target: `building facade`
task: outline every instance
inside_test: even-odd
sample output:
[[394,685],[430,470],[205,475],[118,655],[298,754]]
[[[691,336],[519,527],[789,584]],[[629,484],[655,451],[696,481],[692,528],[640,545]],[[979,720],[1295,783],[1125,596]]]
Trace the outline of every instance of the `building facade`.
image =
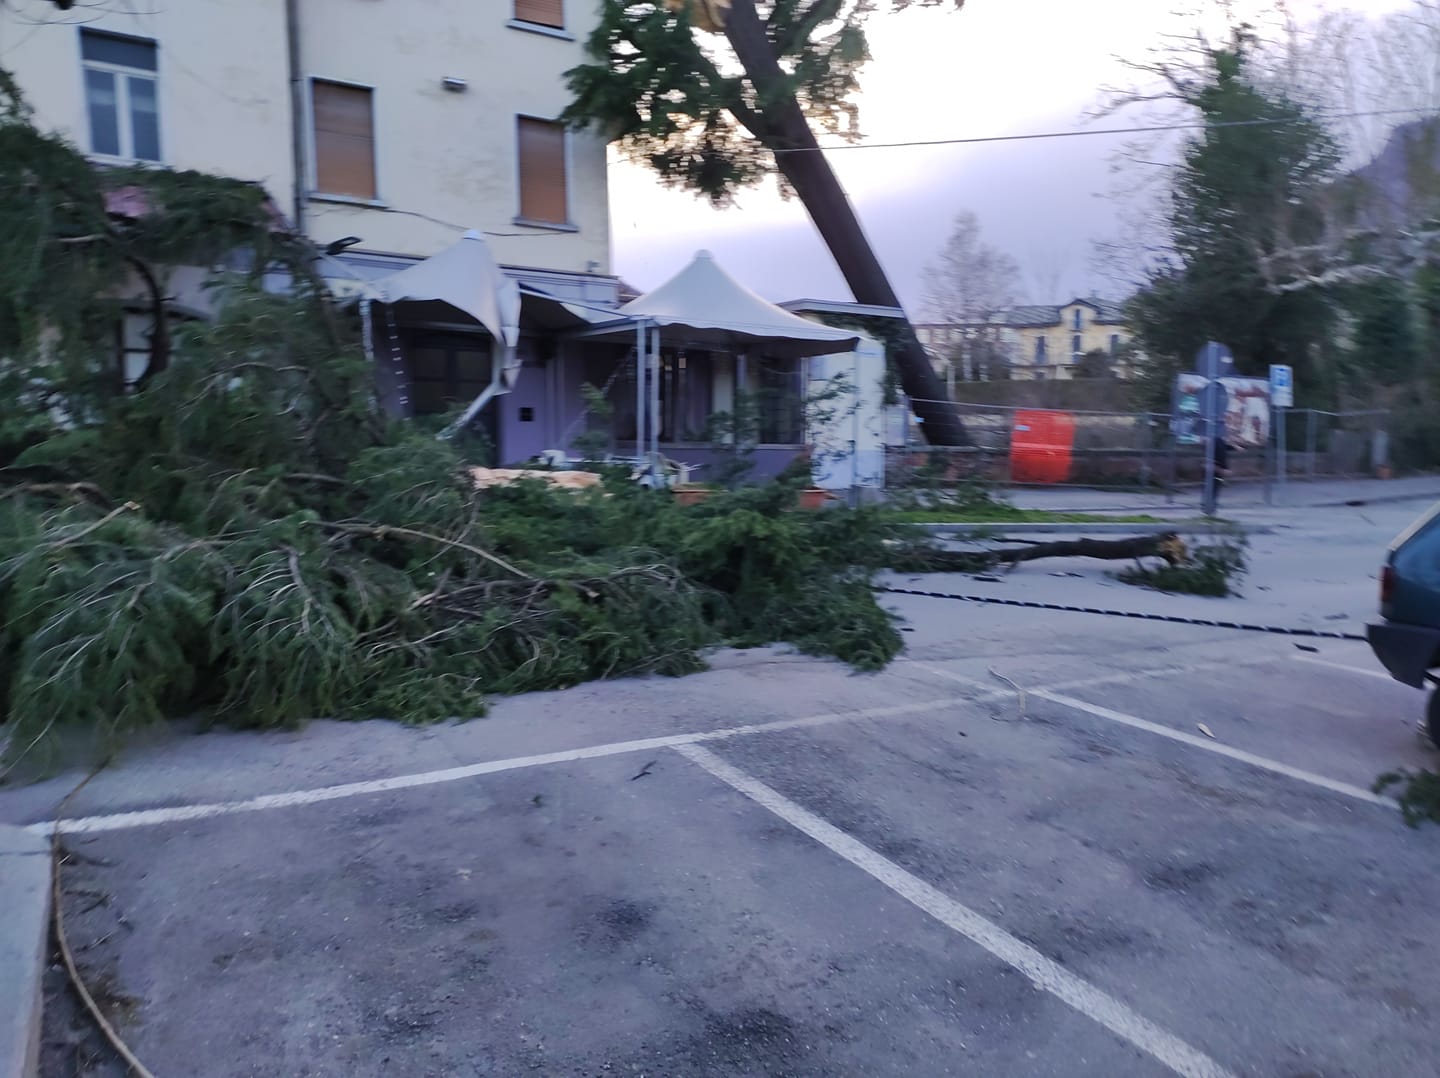
[[192,0],[169,4],[57,6],[52,0],[12,0],[0,5],[0,66],[12,72],[34,111],[37,126],[63,133],[99,165],[145,163],[259,182],[285,214],[320,246],[337,245],[343,266],[363,277],[389,271],[445,248],[467,229],[482,231],[501,265],[570,294],[612,302],[605,142],[560,128],[555,119],[569,101],[562,73],[582,60],[582,44],[596,17],[591,5],[574,0],[420,0],[409,3],[344,0]]
[[1061,305],[1024,305],[1008,308],[984,324],[920,323],[915,328],[937,371],[950,382],[1008,377],[1023,380],[1065,380],[1086,376],[1080,361],[1088,353],[1101,353],[1109,362],[1109,370],[1117,377],[1128,377],[1127,355],[1132,338],[1119,305],[1095,298],[1078,298]]
[[[0,65],[14,76],[40,128],[62,133],[99,168],[134,164],[219,175],[261,184],[291,228],[312,239],[321,253],[316,267],[340,295],[442,252],[471,230],[481,234],[504,274],[534,293],[604,310],[618,305],[618,280],[611,275],[605,142],[599,136],[565,130],[556,120],[570,100],[562,74],[583,60],[583,44],[599,15],[592,4],[578,0],[201,0],[157,4],[58,4],[51,0],[6,0],[0,4]],[[371,329],[385,406],[404,417],[451,412],[491,381],[497,342],[473,320],[418,312],[386,308]],[[559,352],[543,301],[523,308],[518,353],[524,364],[508,398],[489,406],[480,421],[503,455],[521,455],[561,434],[545,402]],[[117,364],[126,385],[145,370],[154,320],[139,302],[121,319]],[[175,315],[203,317],[210,308],[203,267],[166,267]]]
[[1081,360],[1088,353],[1099,352],[1108,360],[1112,372],[1120,378],[1129,375],[1124,360],[1131,337],[1119,305],[1094,298],[1078,298],[1060,306],[1019,306],[1008,311],[1005,317],[1006,350],[1010,358],[1010,377],[1023,380],[1068,380],[1080,376]]

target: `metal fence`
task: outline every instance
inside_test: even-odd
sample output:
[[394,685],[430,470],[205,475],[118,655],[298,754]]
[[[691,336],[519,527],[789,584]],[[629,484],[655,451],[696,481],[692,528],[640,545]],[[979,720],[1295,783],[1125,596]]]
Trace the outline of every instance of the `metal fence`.
[[[1200,487],[1204,473],[1204,446],[1175,436],[1172,414],[1063,410],[1072,434],[1067,445],[1047,450],[1043,435],[1034,434],[1019,413],[1054,413],[1061,410],[942,402],[959,411],[972,444],[952,449],[926,445],[907,399],[891,410],[887,427],[886,486],[892,490],[979,478],[1003,486],[1055,486],[1175,492]],[[1383,474],[1388,470],[1388,411],[1329,412],[1309,409],[1287,409],[1274,412],[1265,444],[1234,449],[1229,460],[1231,479],[1269,482],[1283,471],[1289,479],[1350,478]]]

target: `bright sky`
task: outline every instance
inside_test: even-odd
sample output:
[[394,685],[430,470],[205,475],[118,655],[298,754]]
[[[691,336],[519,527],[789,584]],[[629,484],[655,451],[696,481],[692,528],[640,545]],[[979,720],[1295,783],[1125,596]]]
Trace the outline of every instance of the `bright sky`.
[[[1129,116],[1086,122],[1103,86],[1133,82],[1117,57],[1142,58],[1161,35],[1195,27],[1194,17],[1176,17],[1164,0],[968,0],[962,13],[947,7],[875,14],[869,27],[873,60],[862,74],[861,127],[870,142],[1000,135],[1123,125]],[[1021,264],[1029,300],[1055,303],[1108,285],[1092,265],[1092,240],[1111,236],[1116,228],[1115,203],[1104,196],[1112,189],[1111,160],[1125,138],[1099,135],[1080,138],[960,146],[834,150],[830,156],[902,300],[918,316],[922,268],[933,258],[956,211],[969,208],[979,216],[986,240],[1010,252]],[[773,187],[744,193],[736,207],[719,211],[686,192],[663,189],[646,169],[615,161],[610,178],[615,271],[642,291],[659,284],[704,247],[745,284],[772,300],[806,297],[848,299],[849,293],[800,203],[781,201]],[[1405,5],[1406,0],[1352,0],[1343,6],[1373,15]],[[1297,16],[1323,8],[1311,0],[1290,3]]]

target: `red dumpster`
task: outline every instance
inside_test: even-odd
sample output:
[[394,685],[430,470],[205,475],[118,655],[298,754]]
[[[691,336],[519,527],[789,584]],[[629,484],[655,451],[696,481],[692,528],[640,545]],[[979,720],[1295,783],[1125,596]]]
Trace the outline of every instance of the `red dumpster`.
[[1045,410],[1020,410],[1015,413],[1011,435],[1011,473],[1013,481],[1031,483],[1062,483],[1069,477],[1074,436],[1074,417],[1068,412]]

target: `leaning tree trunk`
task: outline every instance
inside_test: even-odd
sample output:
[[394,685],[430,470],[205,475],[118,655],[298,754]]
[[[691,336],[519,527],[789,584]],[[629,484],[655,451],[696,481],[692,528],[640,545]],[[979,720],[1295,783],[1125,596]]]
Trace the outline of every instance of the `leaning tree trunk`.
[[[738,117],[751,133],[775,151],[778,168],[796,192],[826,244],[858,303],[901,308],[899,301],[862,228],[847,195],[822,152],[794,96],[785,90],[786,74],[780,66],[752,0],[733,0],[725,20],[725,34],[761,99],[769,101],[758,118],[764,122],[761,130],[755,130],[755,117]],[[965,427],[907,317],[902,323],[902,337],[897,361],[902,386],[911,401],[928,443],[950,447],[968,444]]]

